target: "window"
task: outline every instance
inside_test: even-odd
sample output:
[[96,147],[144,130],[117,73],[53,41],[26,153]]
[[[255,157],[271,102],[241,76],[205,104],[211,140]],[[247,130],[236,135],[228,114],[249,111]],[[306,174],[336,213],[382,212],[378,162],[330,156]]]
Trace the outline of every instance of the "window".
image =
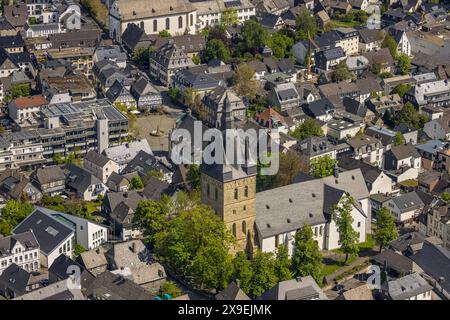
[[234,199],[237,200],[238,198],[238,190],[236,187],[234,190]]
[[233,232],[233,236],[236,237],[236,223],[233,223],[232,232]]
[[153,22],[153,32],[157,32],[158,31],[157,22],[157,21],[156,18]]
[[247,229],[246,222],[247,221],[243,221],[242,224],[242,233],[246,234]]
[[178,28],[181,29],[183,28],[183,20],[181,16],[178,18]]
[[210,195],[210,186],[211,185],[207,184],[207,195],[208,199]]
[[317,238],[318,234],[318,227],[315,227],[314,232],[314,234]]
[[248,197],[248,186],[245,186],[244,193],[245,197]]
[[144,22],[145,21],[141,21],[140,23],[140,27],[143,31],[145,29]]
[[193,16],[191,13],[190,18],[190,26],[193,26]]
[[218,200],[218,191],[216,187],[215,190],[215,200]]
[[166,29],[169,30],[170,28],[170,19],[168,18],[166,18]]
[[358,228],[362,227],[361,226],[361,222],[358,222],[357,225]]
[[324,235],[323,234],[323,226],[320,226],[319,233],[320,236]]

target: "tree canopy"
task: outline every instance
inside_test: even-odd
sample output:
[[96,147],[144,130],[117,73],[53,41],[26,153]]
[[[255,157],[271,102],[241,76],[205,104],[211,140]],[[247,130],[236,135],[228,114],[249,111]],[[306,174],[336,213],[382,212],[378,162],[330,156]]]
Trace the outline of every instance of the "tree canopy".
[[314,119],[308,118],[307,118],[303,123],[296,127],[294,131],[290,132],[290,135],[300,141],[306,139],[310,137],[323,137],[324,133],[321,127],[318,122],[317,123]]
[[402,133],[401,132],[397,132],[394,139],[394,145],[396,146],[401,145],[406,143],[406,141]]
[[353,208],[353,204],[354,200],[348,195],[344,195],[338,205],[333,206],[332,211],[332,218],[336,225],[338,230],[339,236],[339,244],[343,253],[345,253],[345,259],[344,263],[348,262],[348,257],[357,255],[359,251],[358,243],[359,237],[358,233],[353,228],[352,224],[354,220],[351,214]]
[[5,236],[10,235],[12,230],[33,211],[33,207],[30,203],[12,199],[7,201],[6,205],[1,209],[0,224],[0,233]]
[[404,122],[405,123],[410,127],[417,129],[419,129],[423,128],[423,126],[428,120],[428,119],[425,114],[420,114],[410,102],[406,102],[403,108],[395,113],[394,119],[394,123],[397,125]]
[[253,77],[255,73],[255,70],[245,63],[241,63],[238,67],[235,72],[234,77],[233,75],[234,88],[236,92],[239,96],[244,96],[248,98],[254,98],[259,90],[260,89],[260,85],[259,81],[255,80]]
[[404,75],[408,74],[411,68],[411,59],[408,55],[401,53],[403,54],[398,55],[397,60],[397,68],[399,73],[403,75]]
[[321,178],[325,177],[330,176],[333,174],[334,166],[335,168],[335,162],[336,160],[331,158],[329,155],[324,155],[326,156],[319,157],[312,160],[310,166],[310,175],[317,178]]
[[272,50],[274,56],[279,59],[282,59],[289,56],[290,54],[291,49],[294,43],[293,39],[281,33],[276,33],[269,37],[268,36],[267,43],[268,47]]
[[241,39],[238,46],[241,53],[248,52],[254,54],[258,52],[266,43],[268,35],[266,29],[258,22],[252,19],[249,19],[244,22],[241,29],[240,35]]
[[397,56],[397,46],[398,46],[394,38],[388,33],[387,32],[381,46],[383,48],[388,48],[390,52],[392,57],[395,59]]
[[317,243],[314,239],[312,230],[310,226],[306,224],[295,233],[295,245],[292,257],[292,270],[295,276],[304,276],[311,275],[315,279],[318,284],[322,284],[322,255]]
[[296,40],[299,41],[307,40],[308,38],[308,34],[309,32],[309,36],[313,38],[318,32],[318,27],[317,22],[309,10],[305,9],[301,9],[298,14],[297,16],[296,23]]
[[350,71],[345,61],[342,61],[338,63],[332,75],[333,81],[337,82],[349,80],[355,78],[354,74]]
[[396,227],[394,218],[393,217],[388,209],[383,207],[378,211],[377,218],[375,226],[374,238],[376,242],[380,247],[380,251],[389,244],[389,243],[397,238],[399,234]]
[[207,63],[211,60],[215,59],[219,59],[225,63],[228,63],[231,57],[230,51],[229,49],[221,40],[217,39],[210,39],[212,40],[208,41],[206,47],[202,53],[201,57],[203,62],[203,63]]

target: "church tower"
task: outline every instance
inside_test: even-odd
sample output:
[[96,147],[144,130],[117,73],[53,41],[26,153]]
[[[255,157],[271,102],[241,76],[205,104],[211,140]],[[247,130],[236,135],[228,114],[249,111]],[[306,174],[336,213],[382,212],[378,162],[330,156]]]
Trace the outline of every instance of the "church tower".
[[[236,239],[236,243],[231,252],[245,251],[251,258],[255,248],[255,235],[256,211],[255,207],[256,193],[256,165],[247,164],[247,160],[245,165],[239,165],[234,163],[216,164],[209,165],[205,164],[201,164],[201,198],[203,203],[212,207]],[[232,106],[226,96],[224,103],[224,110],[221,121],[221,128],[224,133],[224,142],[226,129],[234,129],[234,124],[232,110]]]

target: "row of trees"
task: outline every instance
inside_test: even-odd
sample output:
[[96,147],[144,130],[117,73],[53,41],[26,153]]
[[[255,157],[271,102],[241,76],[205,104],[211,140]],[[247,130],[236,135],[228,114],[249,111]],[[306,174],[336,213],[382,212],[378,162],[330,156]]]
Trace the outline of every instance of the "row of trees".
[[[256,251],[251,261],[242,251],[233,256],[229,252],[234,243],[234,238],[220,219],[210,207],[188,201],[190,195],[181,193],[181,201],[174,202],[167,198],[157,201],[143,201],[139,203],[135,213],[134,223],[143,230],[147,242],[162,261],[174,271],[200,288],[220,290],[224,288],[232,281],[239,282],[241,288],[252,297],[257,297],[277,283],[294,277],[311,275],[320,284],[322,280],[322,256],[317,243],[314,239],[312,228],[306,224],[295,234],[295,245],[290,259],[287,247],[283,245],[278,247],[276,253]],[[346,260],[358,253],[358,235],[352,227],[353,221],[351,214],[354,200],[346,194],[338,206],[333,207],[333,219],[336,223],[339,233],[339,242],[342,250],[346,255]],[[394,220],[388,211],[383,209],[380,213],[376,229],[376,241],[383,247],[397,236]]]

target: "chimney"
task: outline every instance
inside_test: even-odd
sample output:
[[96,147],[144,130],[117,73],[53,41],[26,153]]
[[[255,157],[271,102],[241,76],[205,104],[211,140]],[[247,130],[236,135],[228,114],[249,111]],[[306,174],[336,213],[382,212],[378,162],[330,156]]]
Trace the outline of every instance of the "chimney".
[[131,249],[131,250],[134,254],[136,250],[135,246],[135,242],[132,242]]
[[302,282],[302,277],[300,276],[298,276],[294,279],[296,279],[296,282]]
[[338,178],[339,176],[339,169],[336,161],[333,169],[333,174],[335,178]]

